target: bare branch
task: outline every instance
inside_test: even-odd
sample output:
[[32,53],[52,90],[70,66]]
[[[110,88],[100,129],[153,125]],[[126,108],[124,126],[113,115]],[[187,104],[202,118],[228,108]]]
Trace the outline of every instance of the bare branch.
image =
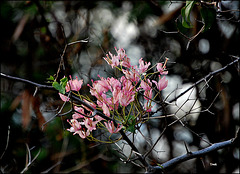
[[55,90],[52,86],[40,84],[35,82],[32,82],[32,81],[21,78],[8,75],[1,72],[0,75],[3,79],[4,78],[17,81],[29,84],[37,87],[40,88],[50,89]]
[[198,151],[185,154],[186,155],[179,156],[168,161],[164,163],[159,166],[150,166],[149,171],[150,173],[154,173],[161,172],[177,165],[178,164],[191,159],[195,158],[200,157],[214,151],[228,147],[233,145],[237,142],[235,141],[239,141],[240,137],[239,132],[239,128],[236,134],[235,138],[233,138],[229,140],[217,143],[215,143],[208,147]]
[[240,57],[235,56],[233,56],[237,59],[228,64],[224,66],[224,67],[212,72],[211,72],[203,78],[199,80],[192,85],[187,89],[181,93],[173,99],[168,102],[171,103],[175,101],[186,93],[194,87],[202,82],[207,80],[209,78],[215,75],[216,74],[221,72],[225,70],[230,66],[235,64],[236,63],[240,61]]

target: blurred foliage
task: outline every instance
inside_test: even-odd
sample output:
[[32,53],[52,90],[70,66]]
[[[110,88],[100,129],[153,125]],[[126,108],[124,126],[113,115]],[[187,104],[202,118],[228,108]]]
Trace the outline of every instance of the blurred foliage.
[[[164,61],[164,57],[170,58],[168,66],[169,74],[178,76],[185,83],[193,83],[202,78],[216,67],[221,67],[234,60],[230,55],[239,55],[239,11],[231,11],[240,6],[238,1],[220,3],[221,10],[213,4],[202,3],[201,7],[192,1],[189,9],[184,2],[158,1],[35,1],[0,1],[1,25],[1,72],[43,84],[47,84],[47,79],[50,75],[55,76],[59,67],[60,58],[66,43],[88,38],[89,44],[79,43],[68,47],[64,59],[64,64],[61,68],[57,81],[66,76],[72,75],[84,79],[83,93],[88,94],[86,85],[92,79],[97,79],[97,73],[105,76],[118,75],[108,68],[102,58],[106,52],[113,51],[115,46],[124,48],[133,61],[137,62],[142,57],[153,64]],[[54,119],[42,128],[42,124],[56,114],[62,103],[57,93],[49,90],[38,90],[34,98],[35,87],[1,78],[1,120],[0,130],[1,138],[0,153],[1,173],[20,173],[26,166],[27,144],[30,150],[32,160],[41,149],[40,154],[28,169],[27,173],[54,172],[75,172],[79,173],[90,172],[126,172],[131,173],[143,171],[134,165],[122,163],[119,159],[119,155],[115,149],[108,145],[94,143],[69,134],[66,130],[69,126],[66,120],[70,118],[70,114],[63,117]],[[233,119],[232,111],[235,104],[239,103],[239,86],[235,83],[240,80],[234,65],[224,73],[214,77],[205,93],[207,99],[201,101],[202,108],[207,108],[221,89],[223,91],[212,109],[215,115],[205,113],[200,115],[195,126],[190,128],[196,132],[205,134],[211,142],[219,142],[233,137],[237,126],[239,126],[239,120]],[[172,172],[221,172],[232,173],[238,166],[239,159],[234,157],[233,148],[228,151],[216,152],[206,157],[206,161],[210,160],[219,164],[217,167],[203,167],[201,162],[198,158],[195,165],[191,169],[177,168]],[[172,130],[167,132],[168,145],[171,150],[169,158],[173,157],[173,142],[175,141]],[[195,136],[191,145],[200,147],[200,139]],[[153,128],[161,129],[161,123],[152,122],[149,126]],[[205,22],[205,32],[198,34],[203,24]],[[200,45],[201,41],[207,42],[210,46]],[[70,106],[66,106],[62,112],[67,112]],[[165,161],[156,159],[157,164]],[[196,36],[190,43],[188,39]]]

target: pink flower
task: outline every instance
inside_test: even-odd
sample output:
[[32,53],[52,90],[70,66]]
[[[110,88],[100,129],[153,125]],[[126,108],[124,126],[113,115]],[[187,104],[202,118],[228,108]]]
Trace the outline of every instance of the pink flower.
[[72,80],[72,79],[71,75],[70,78],[71,80],[68,81],[66,87],[65,86],[66,92],[69,92],[71,90],[75,91],[79,91],[80,90],[83,83],[83,80],[78,80],[78,78],[76,75],[76,79]]
[[138,72],[141,74],[145,72],[151,64],[149,61],[148,65],[146,61],[144,65],[144,61],[141,59],[143,59],[142,57],[139,61],[139,65]]
[[157,63],[157,69],[160,73],[162,75],[167,75],[168,73],[169,72],[164,70],[166,70],[166,66],[164,64],[164,67],[162,63]]
[[103,112],[106,116],[110,117],[110,113],[109,109],[105,103],[103,103],[102,106]]
[[117,56],[118,60],[123,60],[124,58],[125,56],[126,58],[125,50],[123,48],[119,48],[119,49],[118,51],[116,47],[115,46],[116,53],[117,51]]
[[70,129],[66,129],[70,132],[74,132],[74,134],[77,134],[75,132],[81,129],[82,127],[81,126],[81,122],[79,122],[75,119],[74,119],[69,120],[71,121],[67,120],[68,122],[72,127]]
[[119,80],[116,79],[112,77],[110,78],[107,79],[107,80],[110,87],[109,88],[112,93],[115,89],[116,90],[121,89],[121,82],[120,84]]
[[119,96],[119,102],[122,106],[126,106],[133,101],[134,101],[135,97],[134,87],[132,86],[132,82],[124,77],[125,76],[122,76],[120,81],[122,82],[122,89],[119,93],[118,98]]
[[97,122],[99,122],[105,119],[101,117],[102,116],[97,115],[93,118],[95,118]]
[[151,99],[152,99],[152,89],[148,90],[145,90],[144,93],[144,99],[148,101]]
[[84,127],[83,129],[76,132],[74,133],[77,134],[83,139],[90,135],[90,132],[88,128],[86,131]]
[[168,84],[168,79],[167,81],[165,75],[162,79],[159,74],[159,81],[157,82],[153,80],[152,81],[154,84],[155,82],[155,86],[156,84],[158,90],[160,91],[166,88]]
[[138,82],[140,78],[138,77],[140,76],[138,72],[134,69],[132,69],[132,71],[122,69],[122,71],[127,79],[128,79],[133,82],[137,82],[136,83]]
[[61,100],[65,102],[65,101],[69,101],[69,98],[66,96],[60,93],[59,94],[59,95],[61,99]]
[[146,111],[147,112],[151,112],[153,106],[151,106],[150,102],[146,102],[144,105],[144,107]]
[[148,82],[142,81],[144,80],[141,81],[140,88],[144,89],[145,90],[151,90],[152,83],[151,82],[148,78],[147,81]]
[[[117,66],[119,65],[121,60],[123,60],[126,55],[125,52],[125,50],[121,48],[118,50],[117,49],[115,46],[116,53],[117,51],[117,56],[113,55],[110,51],[108,56],[108,53],[105,58],[104,56],[104,60],[107,61],[108,64],[112,66],[112,68]],[[111,58],[109,56],[110,54]]]
[[119,102],[122,106],[126,106],[132,102],[134,101],[135,94],[133,92],[129,91],[120,91],[119,98]]
[[115,105],[115,109],[119,108],[118,107],[119,101],[119,96],[121,89],[122,88],[114,88],[114,90],[112,92],[113,98],[112,96],[113,100],[113,104]]
[[[88,101],[89,100],[83,99],[83,101],[95,109],[96,109],[96,104],[93,103]],[[83,108],[89,111],[93,111],[92,110],[84,105],[82,105]]]
[[96,126],[98,122],[99,121],[93,121],[93,118],[86,118],[84,122],[84,124],[89,131],[96,130]]
[[127,68],[131,68],[131,66],[130,59],[127,57],[123,58],[123,59],[120,63],[120,65]]
[[[105,58],[104,56],[104,59],[108,64],[112,66],[113,69],[114,66],[118,66],[119,65],[119,61],[117,57],[114,55],[112,55],[109,51],[109,55],[107,53]],[[110,54],[111,58],[109,57]]]
[[123,125],[119,126],[119,123],[115,129],[115,127],[113,121],[109,121],[106,123],[105,121],[104,123],[106,127],[111,134],[116,133],[120,131],[122,129]]
[[80,107],[74,106],[74,110],[78,112],[75,112],[72,116],[73,120],[74,119],[84,118],[84,115],[82,115],[79,113],[85,114],[84,111],[84,109]]

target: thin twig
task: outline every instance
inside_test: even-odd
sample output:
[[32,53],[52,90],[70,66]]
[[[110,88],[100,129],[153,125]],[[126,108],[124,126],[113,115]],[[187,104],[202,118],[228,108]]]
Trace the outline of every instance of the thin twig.
[[224,67],[212,72],[211,72],[203,78],[199,80],[192,85],[187,89],[171,100],[168,102],[171,103],[175,101],[186,93],[194,87],[196,86],[202,82],[206,80],[212,76],[216,75],[216,74],[221,72],[225,70],[230,66],[238,62],[239,62],[240,58],[240,57],[236,57],[236,60],[235,60],[224,66]]
[[10,132],[10,124],[8,127],[7,139],[5,148],[0,158],[1,159],[2,159],[8,147],[9,140]]

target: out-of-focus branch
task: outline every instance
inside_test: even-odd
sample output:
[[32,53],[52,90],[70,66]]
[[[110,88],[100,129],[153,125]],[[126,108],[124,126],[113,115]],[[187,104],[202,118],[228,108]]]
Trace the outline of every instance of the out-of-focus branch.
[[187,89],[171,100],[168,102],[171,103],[175,101],[186,93],[194,87],[202,82],[207,80],[209,78],[225,70],[230,66],[235,64],[236,63],[240,61],[240,57],[234,56],[230,56],[235,58],[237,59],[233,61],[221,68],[215,71],[211,72],[203,78],[199,80],[192,85]]
[[188,152],[187,154],[180,156],[179,156],[168,161],[158,166],[150,166],[148,172],[151,173],[157,173],[162,172],[170,168],[175,166],[180,163],[181,163],[190,159],[196,158],[207,154],[213,151],[214,151],[228,147],[233,145],[239,143],[240,137],[240,133],[239,129],[238,129],[235,137],[229,140],[217,143],[215,143],[208,147],[198,151],[194,152]]

